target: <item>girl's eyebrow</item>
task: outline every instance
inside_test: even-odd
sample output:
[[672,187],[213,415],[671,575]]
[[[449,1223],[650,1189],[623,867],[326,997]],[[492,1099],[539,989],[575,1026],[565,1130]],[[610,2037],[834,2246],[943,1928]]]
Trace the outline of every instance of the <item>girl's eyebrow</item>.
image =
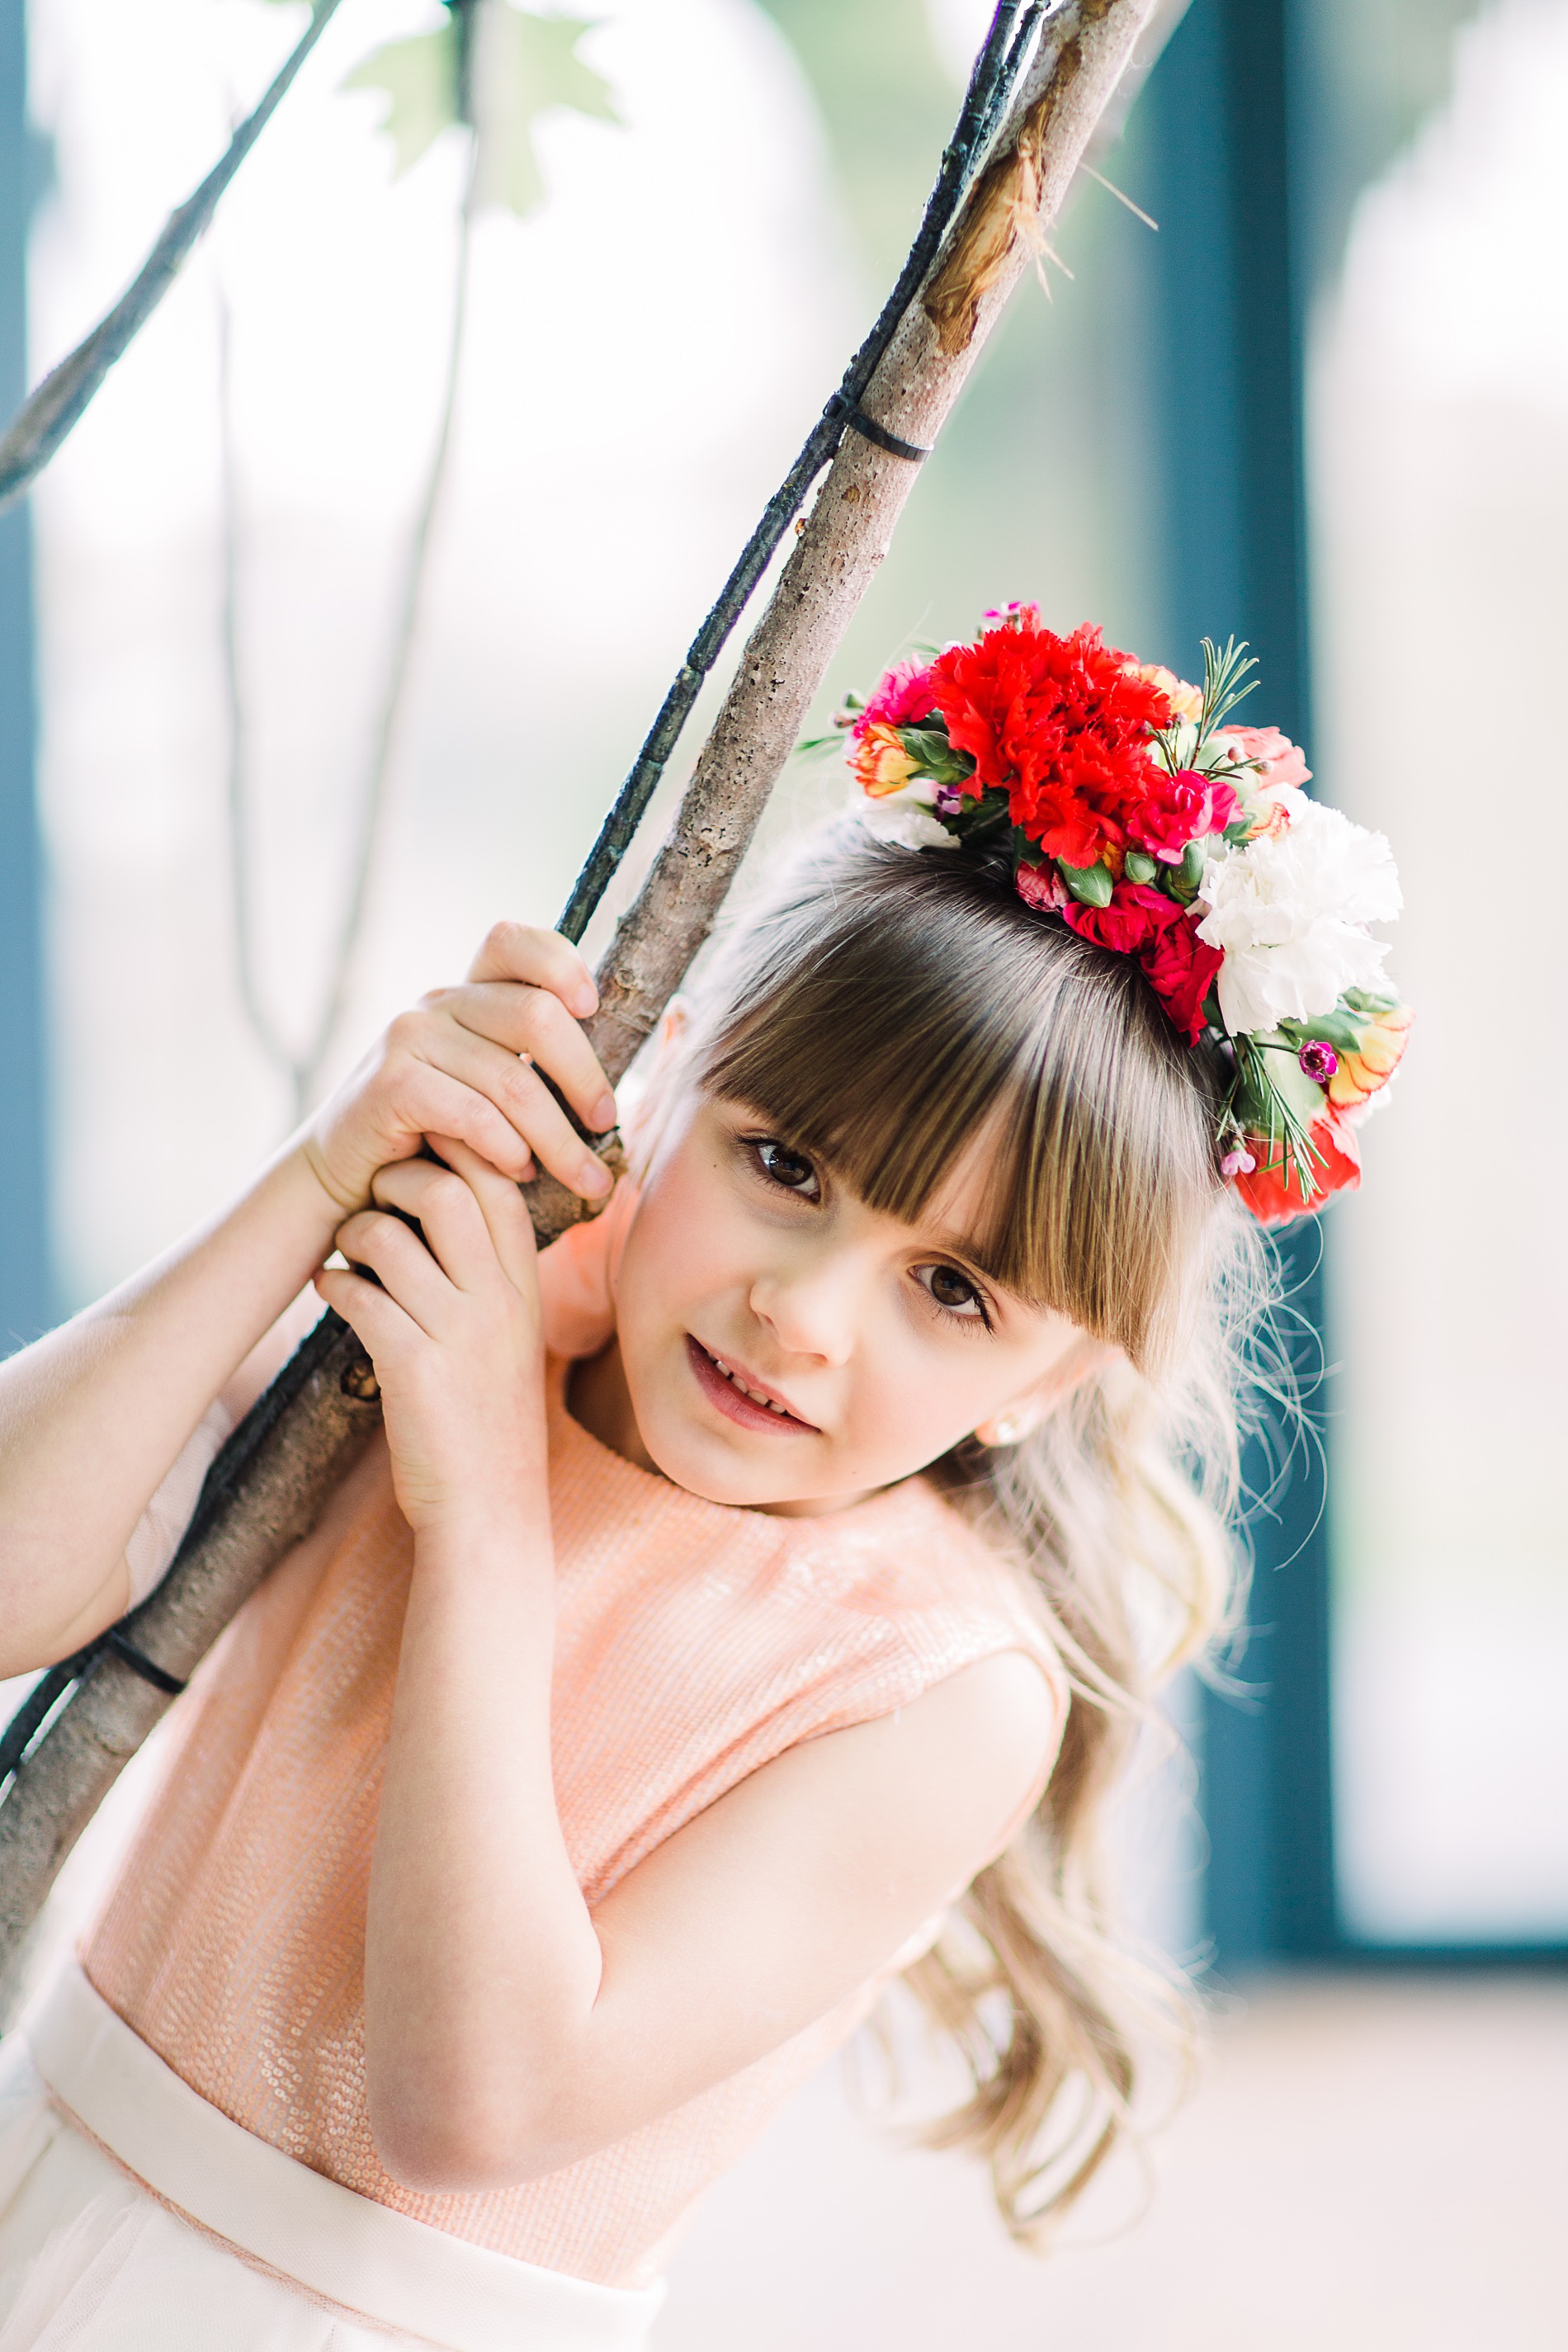
[[1031,1301],[994,1270],[985,1254],[972,1238],[949,1230],[933,1228],[922,1244],[939,1255],[952,1257],[983,1276],[987,1283],[999,1290],[1021,1307],[1027,1308],[1038,1303]]

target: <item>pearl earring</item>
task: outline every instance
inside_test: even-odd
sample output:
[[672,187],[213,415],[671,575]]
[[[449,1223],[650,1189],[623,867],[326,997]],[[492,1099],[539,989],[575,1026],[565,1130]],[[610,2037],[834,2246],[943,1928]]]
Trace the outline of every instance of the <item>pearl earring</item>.
[[1026,1433],[1025,1425],[1021,1420],[1010,1416],[1000,1419],[994,1425],[994,1444],[1011,1447],[1020,1442]]

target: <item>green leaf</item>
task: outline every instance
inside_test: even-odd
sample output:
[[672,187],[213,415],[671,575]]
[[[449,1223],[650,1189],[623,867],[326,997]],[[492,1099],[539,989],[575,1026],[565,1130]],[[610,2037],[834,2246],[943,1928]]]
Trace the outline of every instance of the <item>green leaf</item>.
[[385,95],[390,102],[381,127],[392,136],[395,151],[395,173],[399,176],[416,163],[440,134],[458,121],[457,70],[458,32],[450,22],[432,33],[386,44],[375,50],[347,76],[340,87],[344,89],[370,89]]
[[1102,908],[1110,903],[1113,885],[1110,871],[1100,863],[1085,869],[1074,868],[1058,860],[1058,868],[1072,896],[1084,904]]
[[[609,84],[575,55],[578,45],[597,21],[567,16],[526,15],[505,0],[478,0],[470,74],[472,111],[479,149],[475,183],[476,205],[503,205],[522,217],[542,205],[545,193],[531,133],[537,119],[556,108],[610,123],[621,121]],[[376,90],[390,100],[382,126],[394,139],[398,176],[419,160],[443,131],[458,122],[459,27],[451,21],[432,33],[383,45],[345,79],[342,89]]]
[[1136,884],[1147,886],[1155,882],[1159,870],[1158,861],[1142,851],[1131,850],[1126,854],[1124,869],[1127,878]]
[[1282,1020],[1279,1029],[1296,1049],[1315,1039],[1326,1042],[1341,1052],[1359,1052],[1367,1024],[1367,1017],[1342,1004],[1324,1015],[1307,1021]]
[[546,194],[531,135],[537,119],[559,108],[595,121],[622,122],[610,85],[575,55],[579,44],[598,20],[565,16],[528,15],[500,0],[488,0],[476,49],[473,101],[480,147],[475,193],[477,204],[502,204],[521,218],[539,207]]

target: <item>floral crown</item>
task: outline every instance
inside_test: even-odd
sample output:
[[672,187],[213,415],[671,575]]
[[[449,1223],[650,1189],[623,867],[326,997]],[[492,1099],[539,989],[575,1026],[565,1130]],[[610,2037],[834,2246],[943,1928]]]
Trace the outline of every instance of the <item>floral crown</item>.
[[1090,940],[1136,960],[1169,1018],[1189,1045],[1218,1050],[1226,1073],[1217,1142],[1219,1169],[1259,1221],[1277,1222],[1320,1208],[1331,1192],[1360,1183],[1359,1122],[1380,1101],[1401,1058],[1413,1016],[1384,982],[1384,947],[1367,928],[1399,914],[1401,896],[1389,843],[1308,796],[1302,752],[1276,730],[1228,724],[1230,712],[1256,683],[1245,646],[1205,644],[1202,689],[1104,645],[1099,628],[1084,625],[1064,638],[1043,626],[1035,605],[1012,605],[974,640],[889,670],[869,700],[841,712],[869,827],[881,837],[931,851],[994,839],[1010,846],[1018,895]]

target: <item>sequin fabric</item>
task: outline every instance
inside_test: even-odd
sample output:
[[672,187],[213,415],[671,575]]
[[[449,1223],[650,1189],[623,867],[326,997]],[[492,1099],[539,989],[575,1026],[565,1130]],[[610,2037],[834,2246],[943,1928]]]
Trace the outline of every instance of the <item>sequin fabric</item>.
[[[458,2197],[406,2190],[378,2162],[366,2115],[362,1969],[368,1875],[413,1546],[379,1445],[342,1488],[329,1516],[253,1598],[180,1704],[187,1720],[162,1788],[84,1958],[89,1978],[117,2012],[195,2090],[241,2126],[333,2180],[462,2239],[604,2284],[637,2286],[658,2273],[664,2245],[687,2208],[869,2009],[881,1979],[763,2061],[588,2159],[516,2189]],[[1043,1628],[1011,1574],[924,1482],[914,1479],[841,1515],[797,1521],[710,1504],[641,1471],[600,1446],[565,1413],[557,1366],[552,1402],[552,1491],[560,1591],[552,1732],[557,1795],[567,1843],[590,1905],[716,1797],[800,1740],[888,1713],[977,1658],[1022,1646],[1057,1674]]]

